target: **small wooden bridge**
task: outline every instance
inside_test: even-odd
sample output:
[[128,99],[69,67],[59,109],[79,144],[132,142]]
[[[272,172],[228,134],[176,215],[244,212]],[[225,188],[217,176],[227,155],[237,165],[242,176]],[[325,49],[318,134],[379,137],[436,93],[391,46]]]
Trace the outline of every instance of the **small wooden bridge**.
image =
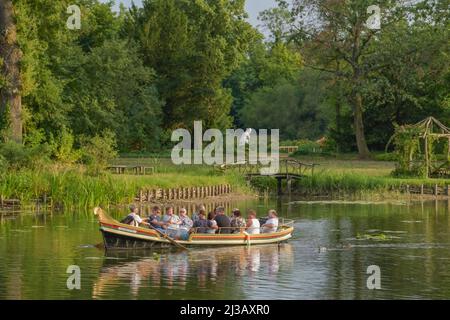
[[282,181],[286,179],[288,192],[290,194],[292,181],[301,179],[309,175],[310,176],[314,174],[315,167],[319,164],[307,164],[294,159],[286,158],[288,159],[280,159],[279,164],[279,170],[276,174],[268,175],[261,175],[261,168],[268,167],[260,164],[251,164],[247,162],[240,163],[229,165],[224,165],[220,166],[220,170],[233,170],[238,172],[243,175],[249,180],[256,177],[272,177],[277,179],[277,192],[280,196],[282,193]]

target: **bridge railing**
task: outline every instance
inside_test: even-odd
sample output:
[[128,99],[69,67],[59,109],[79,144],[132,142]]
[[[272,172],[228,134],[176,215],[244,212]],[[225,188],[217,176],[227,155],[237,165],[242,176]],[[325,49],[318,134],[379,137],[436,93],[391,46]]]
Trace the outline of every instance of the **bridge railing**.
[[[304,163],[294,159],[281,159],[279,162],[279,170],[278,174],[286,174],[284,175],[293,174],[301,176],[313,175],[315,168],[319,164],[309,163]],[[258,175],[261,169],[268,166],[261,165],[260,163],[256,164],[251,164],[247,162],[238,163],[229,165],[223,165],[217,168],[220,170],[227,171],[232,170],[244,175]]]

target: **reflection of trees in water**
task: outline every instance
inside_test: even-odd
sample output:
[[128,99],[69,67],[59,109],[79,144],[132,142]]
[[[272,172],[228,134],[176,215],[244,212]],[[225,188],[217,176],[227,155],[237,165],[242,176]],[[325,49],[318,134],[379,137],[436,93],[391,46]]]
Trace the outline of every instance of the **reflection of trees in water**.
[[[132,297],[155,298],[189,298],[191,293],[193,297],[201,298],[228,298],[233,299],[245,296],[242,290],[241,280],[270,275],[275,275],[284,268],[289,269],[293,266],[293,248],[291,244],[263,246],[195,249],[187,252],[171,253],[165,253],[148,258],[141,258],[135,261],[105,260],[103,268],[98,279],[94,284],[92,298],[104,298],[109,297],[119,290],[125,290],[127,286]],[[128,253],[118,253],[118,257],[127,258]],[[210,295],[214,290],[214,297]],[[152,296],[148,297],[147,292]]]

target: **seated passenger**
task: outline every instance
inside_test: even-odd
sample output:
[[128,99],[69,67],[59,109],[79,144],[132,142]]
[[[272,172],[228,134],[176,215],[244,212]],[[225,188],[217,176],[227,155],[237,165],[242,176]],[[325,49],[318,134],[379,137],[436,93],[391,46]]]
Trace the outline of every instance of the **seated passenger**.
[[225,209],[222,207],[217,207],[215,210],[215,216],[214,220],[216,221],[219,231],[217,232],[223,234],[227,234],[231,233],[231,226],[230,222],[231,222],[229,217],[225,215]]
[[206,233],[209,234],[215,234],[219,228],[218,225],[217,221],[215,219],[216,215],[212,212],[211,211],[208,215],[207,226]]
[[146,222],[139,216],[137,207],[136,206],[132,204],[129,208],[131,212],[129,213],[127,217],[122,220],[121,223],[126,224],[137,227],[139,227],[140,224],[148,225],[150,225]]
[[162,221],[166,230],[166,234],[171,237],[175,238],[179,237],[178,231],[180,224],[181,226],[181,221],[179,217],[178,216],[174,214],[174,208],[170,206],[166,208],[166,212],[162,218]]
[[164,231],[164,224],[162,221],[161,214],[161,210],[158,206],[154,206],[152,209],[152,214],[149,216],[148,221],[150,223],[150,227],[152,227],[159,230],[160,231]]
[[251,208],[248,212],[248,214],[246,226],[246,232],[249,234],[260,234],[260,225],[259,220],[258,220],[256,215],[256,211],[252,209]]
[[206,211],[202,209],[198,213],[198,219],[193,223],[193,227],[191,230],[191,232],[196,233],[206,233],[208,225],[208,221],[206,219]]
[[272,233],[277,231],[279,223],[277,215],[277,212],[274,210],[269,210],[268,215],[268,220],[262,225],[262,229],[263,233]]
[[188,231],[189,230],[193,227],[193,222],[189,216],[187,215],[187,211],[185,208],[181,208],[179,213],[180,215],[180,222],[181,220],[180,228]]
[[241,213],[239,209],[234,209],[233,211],[233,215],[231,219],[230,226],[232,227],[231,232],[234,233],[240,233],[244,231],[246,226],[246,224],[245,220],[241,215]]
[[192,218],[193,222],[197,221],[199,218],[199,213],[202,209],[206,214],[206,209],[204,205],[202,204],[200,204],[196,206],[196,209],[192,216]]
[[187,240],[189,237],[189,231],[193,226],[193,221],[189,218],[187,214],[187,210],[185,208],[181,208],[179,212],[181,222],[179,232],[180,239],[185,240]]

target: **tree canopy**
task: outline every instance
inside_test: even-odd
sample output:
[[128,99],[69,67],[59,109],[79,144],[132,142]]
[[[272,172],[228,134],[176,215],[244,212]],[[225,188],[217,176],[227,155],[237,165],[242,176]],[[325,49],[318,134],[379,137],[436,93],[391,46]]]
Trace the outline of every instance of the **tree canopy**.
[[265,36],[248,22],[244,0],[144,0],[142,6],[123,7],[117,12],[113,10],[114,3],[95,0],[79,0],[78,4],[81,9],[81,30],[68,30],[67,25],[69,0],[0,0],[0,98],[0,128],[3,142],[11,140],[28,145],[48,144],[55,147],[54,157],[64,155],[62,144],[72,141],[74,146],[81,148],[88,138],[105,137],[115,141],[120,152],[153,151],[167,147],[171,130],[178,128],[191,129],[194,120],[202,120],[205,126],[223,129],[232,127],[279,128],[282,139],[317,139],[327,136],[341,152],[358,151],[362,158],[369,156],[371,150],[382,150],[397,126],[416,122],[428,116],[434,116],[446,124],[450,123],[449,12],[448,2],[443,0],[423,1],[403,1],[385,0],[377,2],[380,12],[380,28],[373,28],[368,21],[374,16],[370,0],[294,0],[290,6],[286,1],[278,0],[278,6],[260,13],[260,20]]

